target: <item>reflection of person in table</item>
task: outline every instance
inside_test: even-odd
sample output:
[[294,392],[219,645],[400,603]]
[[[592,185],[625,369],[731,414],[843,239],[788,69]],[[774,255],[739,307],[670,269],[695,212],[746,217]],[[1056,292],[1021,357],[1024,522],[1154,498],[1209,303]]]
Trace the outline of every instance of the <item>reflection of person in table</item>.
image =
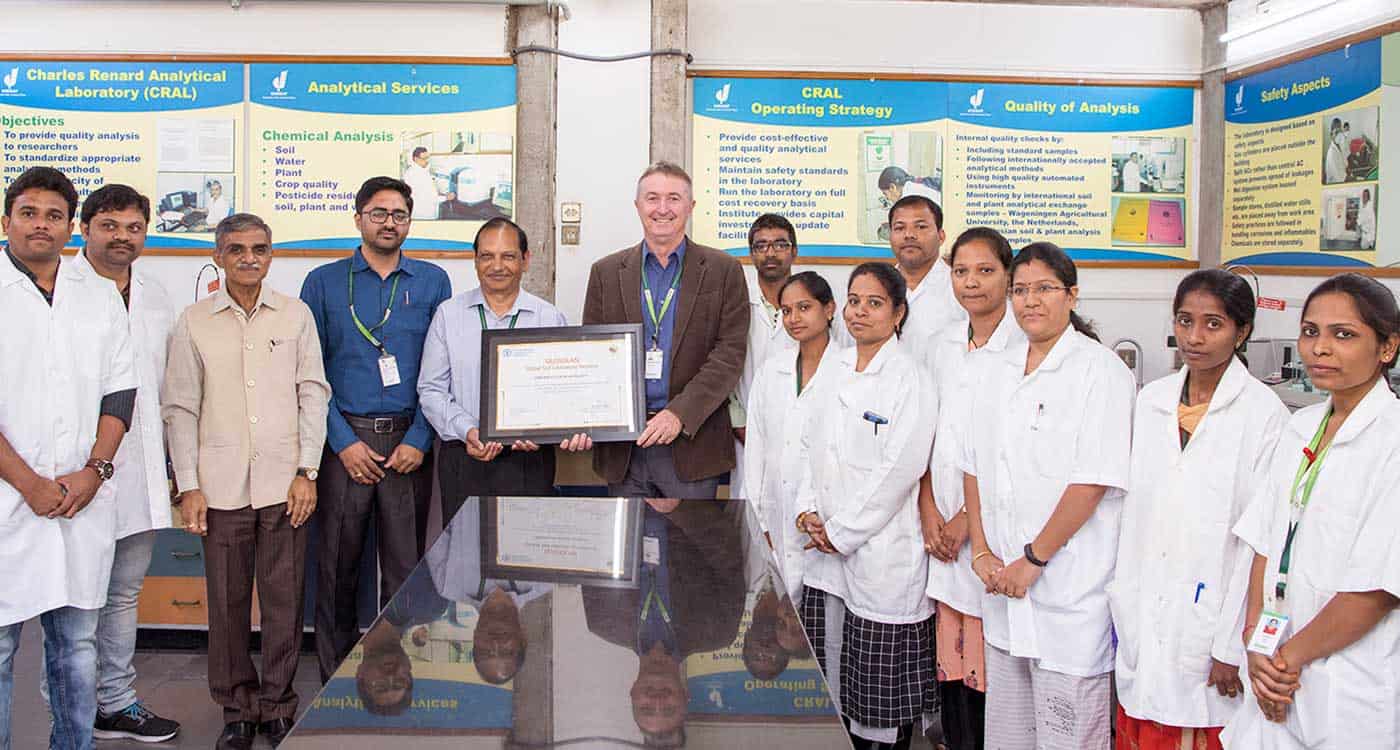
[[377,715],[395,716],[403,713],[413,701],[413,680],[410,660],[402,645],[403,633],[436,620],[447,609],[448,603],[438,592],[426,567],[420,565],[412,573],[362,640],[364,656],[355,673],[356,688],[367,712]]
[[450,601],[473,606],[479,612],[473,639],[472,660],[482,678],[490,684],[504,684],[514,677],[525,661],[527,639],[520,613],[524,605],[543,597],[552,590],[552,585],[525,581],[489,579],[483,577],[481,565],[480,499],[468,498],[426,555],[424,568],[429,571],[438,593]]
[[634,649],[640,658],[638,673],[630,691],[634,719],[649,745],[674,746],[684,743],[684,726],[688,696],[683,664],[690,654],[722,650],[734,642],[743,613],[745,596],[744,559],[740,545],[740,504],[720,501],[648,500],[643,519],[643,550],[639,589],[618,589],[584,586],[582,592],[588,630],[612,643]]
[[759,594],[752,611],[750,624],[743,637],[742,658],[748,672],[754,677],[761,680],[772,680],[786,670],[791,656],[780,637],[781,610],[785,606],[791,609],[790,601],[780,601],[778,594],[769,586]]

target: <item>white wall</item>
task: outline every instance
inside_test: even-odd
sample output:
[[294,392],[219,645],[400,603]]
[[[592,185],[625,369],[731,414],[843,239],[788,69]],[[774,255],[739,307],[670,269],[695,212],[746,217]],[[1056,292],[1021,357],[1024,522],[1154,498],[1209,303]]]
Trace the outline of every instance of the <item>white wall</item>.
[[[5,0],[3,33],[0,37],[0,57],[8,53],[205,54],[396,55],[426,55],[464,57],[501,57],[507,54],[505,34],[506,9],[502,6],[402,2],[393,4],[346,1],[245,0],[242,7],[234,10],[227,0],[139,0],[116,3],[99,0]],[[179,306],[193,301],[195,276],[207,258],[149,257],[140,262],[159,279]],[[296,294],[306,273],[328,259],[283,257],[274,261],[268,282],[283,293]],[[441,261],[451,277],[455,291],[478,285],[469,260]],[[354,233],[349,214],[345,218],[347,232]]]
[[1194,78],[1199,76],[1202,29],[1199,14],[1188,10],[866,0],[689,0],[689,44],[697,68],[745,68],[765,70],[842,70],[870,72],[1120,78]]
[[[1226,62],[1229,69],[1237,69],[1264,62],[1353,33],[1366,30],[1400,18],[1400,4],[1393,0],[1343,0],[1335,4],[1232,41],[1227,46]],[[1227,30],[1247,28],[1266,16],[1256,16],[1253,11],[1256,0],[1230,0]],[[1301,4],[1308,4],[1317,0],[1301,0]]]
[[[636,179],[649,161],[650,63],[646,58],[622,62],[599,63],[560,58],[558,70],[558,116],[556,194],[558,202],[582,202],[581,240],[578,246],[557,245],[557,305],[571,321],[580,321],[590,266],[597,258],[640,241],[640,226],[633,202]],[[650,49],[650,3],[645,0],[569,0],[572,18],[559,26],[560,48],[586,54],[613,55]]]

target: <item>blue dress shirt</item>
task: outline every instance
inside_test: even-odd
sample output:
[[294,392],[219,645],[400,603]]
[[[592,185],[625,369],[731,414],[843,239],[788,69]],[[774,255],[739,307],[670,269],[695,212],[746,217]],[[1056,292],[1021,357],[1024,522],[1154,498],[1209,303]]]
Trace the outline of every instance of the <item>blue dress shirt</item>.
[[686,244],[684,239],[672,254],[667,266],[663,268],[656,255],[642,242],[643,270],[646,282],[642,291],[642,313],[644,329],[644,348],[650,351],[654,338],[663,353],[663,367],[660,379],[649,379],[645,381],[646,405],[648,412],[664,409],[669,400],[669,383],[672,367],[672,348],[674,324],[680,304],[680,288],[676,293],[665,314],[661,316],[659,332],[653,323],[646,301],[646,286],[650,287],[656,311],[660,313],[667,292],[682,269]]
[[[434,435],[420,408],[416,389],[423,345],[432,318],[440,304],[451,296],[451,282],[445,271],[434,264],[401,256],[398,268],[382,280],[369,265],[358,247],[351,257],[315,268],[305,279],[300,296],[312,311],[319,333],[327,378],[332,389],[328,419],[327,442],[336,453],[358,441],[344,414],[366,417],[412,416],[413,422],[402,442],[425,452],[431,447]],[[365,328],[371,328],[381,321],[387,308],[392,307],[388,321],[372,333],[396,359],[400,384],[384,387],[378,366],[379,351],[361,334],[350,315],[349,274],[355,273],[355,310]],[[398,285],[393,300],[389,299],[397,277]]]
[[567,326],[568,322],[560,311],[548,302],[522,289],[508,312],[499,316],[491,311],[479,288],[456,295],[441,306],[432,321],[424,348],[417,385],[423,414],[444,441],[465,441],[468,431],[479,427],[482,321],[483,315],[490,330],[509,328],[511,320],[518,315],[515,327],[520,329],[546,327]]

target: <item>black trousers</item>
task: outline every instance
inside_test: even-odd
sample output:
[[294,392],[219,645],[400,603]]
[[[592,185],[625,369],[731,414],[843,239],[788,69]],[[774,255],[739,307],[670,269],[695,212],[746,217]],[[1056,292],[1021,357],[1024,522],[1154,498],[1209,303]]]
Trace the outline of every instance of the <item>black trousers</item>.
[[[426,454],[422,466],[407,475],[386,469],[384,478],[374,485],[362,485],[353,481],[335,453],[326,448],[318,477],[318,556],[315,613],[315,637],[321,680],[326,683],[360,638],[356,600],[360,565],[371,519],[376,525],[381,582],[380,608],[388,604],[423,555],[425,535],[432,488],[432,453]],[[404,430],[381,433],[355,427],[355,435],[377,453],[388,458],[404,438]]]
[[941,720],[945,744],[948,750],[983,750],[985,734],[984,721],[986,695],[968,686],[961,681],[938,682],[938,689],[941,700]]
[[465,444],[459,441],[443,441],[438,463],[443,525],[447,526],[469,496],[555,496],[557,492],[555,485],[556,459],[554,446],[542,446],[539,451],[513,451],[507,447],[491,462],[478,461],[467,454]]

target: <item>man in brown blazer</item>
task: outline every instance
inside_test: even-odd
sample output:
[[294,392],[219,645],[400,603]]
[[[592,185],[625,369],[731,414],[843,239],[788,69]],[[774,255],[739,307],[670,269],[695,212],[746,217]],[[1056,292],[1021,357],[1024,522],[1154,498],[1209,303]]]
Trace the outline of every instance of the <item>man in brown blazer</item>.
[[594,469],[608,482],[611,495],[686,498],[714,498],[721,476],[735,467],[734,444],[726,402],[741,377],[746,353],[749,310],[746,281],[739,262],[724,252],[689,242],[684,230],[695,205],[690,176],[677,165],[661,161],[646,169],[639,180],[635,202],[643,229],[643,242],[600,259],[592,266],[584,307],[583,324],[643,323],[644,333],[647,425],[636,443],[601,443],[594,448]]

